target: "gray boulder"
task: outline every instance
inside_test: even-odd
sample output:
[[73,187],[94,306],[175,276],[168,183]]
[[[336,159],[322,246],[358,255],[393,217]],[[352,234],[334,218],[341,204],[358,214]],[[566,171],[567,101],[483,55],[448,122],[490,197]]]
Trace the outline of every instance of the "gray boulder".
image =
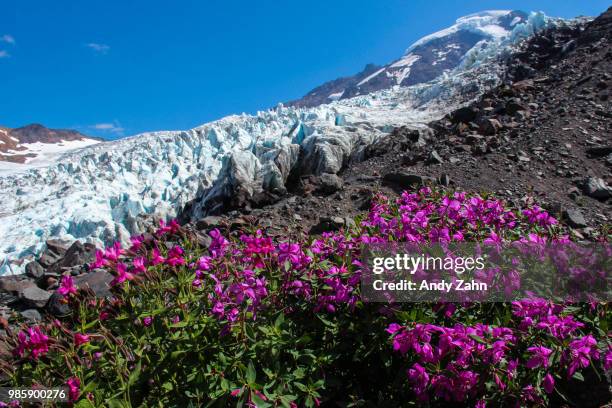
[[38,308],[43,308],[47,303],[52,294],[52,293],[39,288],[39,287],[34,285],[26,288],[21,292],[19,298],[28,306]]
[[42,265],[38,262],[36,261],[32,261],[27,264],[25,268],[25,272],[27,276],[34,278],[39,278],[44,275],[45,270]]
[[83,244],[79,241],[75,241],[69,248],[64,255],[62,259],[58,262],[56,266],[60,268],[65,268],[69,267],[80,266],[91,263],[95,260],[95,253],[96,249],[95,245],[88,243]]
[[68,242],[60,240],[53,239],[46,241],[46,247],[38,261],[44,268],[48,268],[53,265],[61,259],[65,254],[70,246]]
[[502,124],[496,119],[488,118],[480,121],[479,126],[479,132],[484,135],[491,136],[497,134],[502,127]]
[[18,295],[28,288],[37,285],[34,281],[27,278],[22,275],[17,275],[13,276],[6,276],[0,277],[0,292],[11,293],[9,294]]
[[582,212],[576,209],[568,209],[564,211],[563,216],[566,221],[568,225],[574,228],[583,228],[587,226],[586,221]]
[[51,295],[48,301],[46,307],[47,312],[54,316],[59,317],[63,317],[67,316],[71,314],[71,310],[70,306],[66,302],[63,296],[56,292]]
[[313,226],[310,231],[310,234],[319,234],[325,232],[336,231],[347,225],[346,218],[335,216],[337,217],[320,217],[319,223]]
[[592,177],[587,177],[582,181],[580,186],[584,194],[591,197],[604,200],[612,197],[612,188],[606,184],[604,180],[600,178]]
[[113,279],[113,276],[108,272],[102,269],[96,269],[90,273],[77,276],[74,280],[76,285],[79,289],[90,288],[97,297],[108,297],[112,296],[110,289],[110,283]]
[[324,173],[319,177],[318,182],[318,186],[317,191],[323,194],[332,194],[342,189],[343,185],[342,179],[336,175],[328,173]]
[[475,107],[463,107],[453,112],[451,116],[451,120],[456,123],[468,123],[476,119],[479,112]]
[[40,313],[37,309],[28,309],[20,312],[21,316],[29,322],[32,323],[36,323],[41,321],[42,317]]
[[218,227],[222,224],[223,218],[219,216],[206,216],[196,222],[196,229],[200,231],[211,229]]
[[429,155],[426,161],[427,164],[442,164],[444,161],[435,149]]

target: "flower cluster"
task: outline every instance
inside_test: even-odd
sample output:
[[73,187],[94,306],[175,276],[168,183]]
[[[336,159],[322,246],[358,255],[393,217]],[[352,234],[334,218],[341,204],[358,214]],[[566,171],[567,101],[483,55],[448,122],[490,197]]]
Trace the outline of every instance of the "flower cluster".
[[[516,363],[507,363],[504,359],[511,345],[517,341],[512,329],[486,326],[481,324],[469,327],[458,324],[452,327],[445,327],[429,324],[417,324],[412,328],[393,323],[386,330],[393,335],[393,349],[403,355],[411,353],[416,361],[407,372],[409,380],[418,399],[426,402],[431,396],[447,401],[462,402],[478,394],[486,381],[494,380],[498,387],[503,390],[505,386],[501,378],[514,370]],[[492,368],[485,372],[476,370],[485,364]]]
[[524,300],[512,302],[513,314],[518,317],[522,318],[519,326],[522,330],[526,330],[531,327],[545,331],[552,336],[558,339],[564,339],[575,332],[576,330],[584,327],[584,324],[576,320],[574,316],[568,314],[562,316],[563,306],[543,299],[526,299]]
[[577,370],[588,367],[593,360],[595,361],[599,360],[599,356],[600,354],[597,348],[597,342],[592,335],[586,335],[586,336],[573,340],[569,343],[569,348],[564,355],[564,359],[568,365],[568,377],[572,377]]
[[[371,304],[362,300],[360,284],[363,268],[361,252],[364,244],[397,242],[416,243],[481,242],[494,247],[507,242],[569,242],[555,219],[535,204],[521,211],[508,208],[503,201],[487,196],[422,188],[392,200],[380,194],[373,198],[369,212],[348,229],[309,238],[274,239],[256,227],[239,231],[212,229],[203,241],[173,221],[161,223],[155,232],[132,237],[128,247],[117,243],[97,252],[91,268],[103,268],[113,275],[110,298],[95,299],[79,293],[72,276],[63,276],[58,291],[72,307],[73,316],[61,322],[27,328],[14,337],[14,359],[1,368],[33,383],[53,384],[59,372],[64,374],[60,384],[69,387],[69,400],[89,399],[119,406],[129,401],[143,405],[187,406],[208,404],[227,405],[227,400],[251,407],[262,406],[312,407],[354,394],[353,404],[392,406],[407,396],[425,404],[515,405],[520,406],[544,404],[563,391],[563,384],[599,366],[612,370],[612,347],[601,322],[610,316],[604,304],[576,305],[557,304],[543,299],[529,299],[506,304],[485,305],[474,303]],[[511,273],[503,284],[512,291],[518,278]],[[367,367],[372,375],[362,376],[362,367]],[[380,395],[390,396],[388,401],[379,401]]]
[[245,311],[252,314],[254,319],[257,308],[261,303],[262,299],[266,297],[268,293],[266,286],[266,279],[262,277],[257,277],[253,270],[245,270],[241,271],[240,282],[236,282],[226,286],[213,274],[209,275],[215,282],[213,291],[208,295],[213,305],[212,310],[212,314],[220,320],[225,319],[231,323],[236,321],[240,312],[239,306],[246,304]]
[[74,285],[74,281],[71,275],[66,275],[62,277],[61,281],[60,286],[57,291],[57,292],[65,297],[76,295],[78,291],[77,287]]
[[43,332],[39,326],[35,326],[27,329],[27,330],[19,332],[18,337],[18,343],[16,347],[13,351],[13,354],[21,358],[28,352],[30,353],[30,357],[35,360],[46,355],[49,350],[50,340],[48,336]]

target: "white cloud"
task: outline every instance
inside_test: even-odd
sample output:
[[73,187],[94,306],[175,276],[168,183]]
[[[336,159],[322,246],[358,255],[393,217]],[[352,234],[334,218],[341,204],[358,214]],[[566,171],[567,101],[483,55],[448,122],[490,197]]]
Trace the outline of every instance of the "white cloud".
[[95,43],[89,43],[85,45],[95,52],[95,53],[100,54],[105,54],[110,50],[110,46],[106,45],[107,44]]
[[90,128],[106,132],[119,134],[123,133],[124,129],[118,122],[113,122],[115,123],[101,123],[95,124],[90,126]]
[[14,37],[8,34],[3,34],[5,35],[0,36],[0,42],[4,42],[10,44],[15,44],[15,40]]
[[10,56],[11,55],[7,54],[9,53],[3,50],[0,50],[0,58],[6,58]]

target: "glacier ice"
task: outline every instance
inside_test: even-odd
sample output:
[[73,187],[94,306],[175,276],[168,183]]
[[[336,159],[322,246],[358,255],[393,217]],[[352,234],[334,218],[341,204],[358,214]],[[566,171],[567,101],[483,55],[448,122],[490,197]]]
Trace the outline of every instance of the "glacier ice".
[[458,18],[454,25],[421,38],[415,42],[405,51],[407,55],[414,49],[436,39],[448,36],[461,30],[470,31],[480,34],[486,37],[498,38],[502,38],[509,34],[509,32],[497,24],[499,18],[511,13],[511,10],[487,10]]
[[[469,53],[459,67],[429,83],[388,89],[311,108],[278,107],[252,115],[232,115],[190,130],[147,133],[116,141],[89,146],[63,155],[52,165],[23,172],[0,173],[0,238],[0,275],[22,273],[24,265],[23,259],[31,258],[40,252],[48,238],[86,241],[101,245],[117,240],[124,241],[144,228],[144,217],[151,215],[163,218],[175,217],[187,204],[195,202],[195,214],[206,214],[219,205],[218,198],[229,193],[237,178],[249,195],[263,190],[282,189],[292,169],[299,165],[303,172],[336,173],[350,160],[359,159],[367,146],[390,132],[394,126],[405,125],[421,128],[497,84],[505,66],[495,60],[522,38],[554,21],[539,13],[533,13],[528,22],[517,24],[507,36],[493,35]],[[489,12],[459,19],[458,24],[481,28],[490,25],[495,13]]]

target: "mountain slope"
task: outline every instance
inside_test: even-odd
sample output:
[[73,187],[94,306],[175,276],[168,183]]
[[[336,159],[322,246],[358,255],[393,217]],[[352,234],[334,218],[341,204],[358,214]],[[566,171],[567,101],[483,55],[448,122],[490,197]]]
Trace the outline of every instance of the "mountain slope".
[[0,162],[14,163],[14,165],[8,164],[4,164],[4,168],[19,168],[19,164],[25,164],[38,167],[50,164],[54,158],[68,151],[84,147],[101,142],[103,140],[84,135],[75,130],[55,129],[49,129],[39,124],[32,124],[23,127],[12,129],[4,127],[0,127]]
[[80,239],[99,244],[128,239],[129,235],[142,231],[151,217],[167,218],[182,215],[183,219],[191,220],[251,203],[256,204],[270,195],[283,195],[296,177],[307,174],[337,173],[349,164],[364,159],[369,146],[385,138],[396,126],[409,126],[427,133],[425,124],[472,100],[498,84],[507,69],[505,59],[520,40],[547,26],[562,23],[534,12],[525,23],[516,24],[508,36],[499,36],[485,42],[456,68],[428,83],[390,88],[310,108],[280,107],[253,115],[234,115],[185,131],[149,133],[122,140],[100,144],[61,156],[55,165],[0,177],[0,218],[0,235],[6,237],[0,244],[0,274],[17,273],[23,270],[24,260],[38,254],[49,238]]
[[[306,176],[299,181],[295,196],[290,196],[272,206],[251,211],[246,219],[253,219],[256,225],[263,223],[274,230],[300,229],[320,232],[320,228],[337,228],[344,225],[346,218],[356,215],[368,208],[369,198],[376,192],[381,192],[393,199],[402,190],[429,183],[446,185],[453,190],[491,193],[512,203],[518,208],[524,208],[535,200],[551,214],[569,225],[577,236],[592,239],[598,237],[599,227],[611,226],[612,217],[612,98],[612,8],[590,23],[555,27],[541,32],[516,50],[508,61],[509,67],[500,85],[491,89],[471,103],[429,124],[434,136],[424,143],[420,133],[405,127],[396,128],[390,135],[368,149],[366,160],[348,166],[340,173],[334,189],[326,188],[326,180]],[[324,188],[331,192],[323,195]],[[229,217],[228,224],[236,221]]]
[[[454,25],[445,29],[422,38],[410,46],[401,58],[381,67],[371,64],[366,66],[363,71],[353,76],[341,78],[326,83],[312,90],[302,98],[288,103],[291,106],[310,107],[336,100],[349,98],[396,86],[409,86],[430,81],[449,72],[463,63],[468,63],[471,57],[485,46],[486,42],[496,41],[519,34],[522,26],[527,27],[529,16],[521,11],[486,11],[459,18]],[[538,26],[531,23],[530,27]]]

